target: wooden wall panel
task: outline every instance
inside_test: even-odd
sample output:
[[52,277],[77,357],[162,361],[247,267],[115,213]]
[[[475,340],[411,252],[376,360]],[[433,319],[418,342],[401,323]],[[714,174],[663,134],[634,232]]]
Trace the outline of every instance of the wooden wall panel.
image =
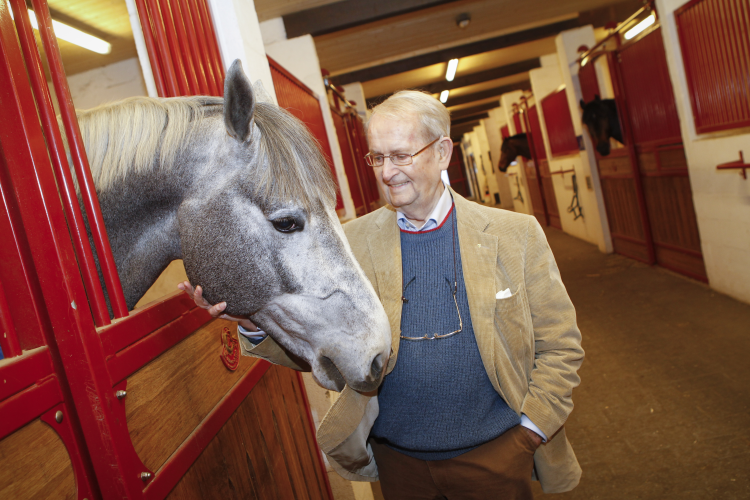
[[271,499],[319,500],[328,497],[317,455],[318,451],[306,420],[307,414],[300,391],[304,390],[299,384],[296,374],[287,368],[273,366],[250,393],[167,498],[176,500],[241,498],[262,500]]
[[674,176],[666,177],[660,176],[658,177],[644,177],[643,182],[647,206],[654,240],[656,244],[665,244],[686,249],[695,252],[701,252],[700,241],[695,213],[693,209],[691,188],[688,177]]
[[644,234],[639,215],[637,206],[635,204],[636,197],[634,181],[626,178],[620,179],[606,178],[601,181],[611,232],[641,241],[644,241]]
[[73,467],[67,451],[61,439],[51,427],[37,419],[0,441],[0,474],[0,499],[17,500],[77,499],[77,493]]
[[145,366],[128,378],[125,402],[128,426],[135,449],[144,464],[155,472],[204,419],[219,401],[252,365],[256,359],[241,355],[238,369],[232,373],[226,368],[220,358],[222,329],[227,326],[236,336],[236,324],[225,320],[214,320],[201,327],[180,343]]

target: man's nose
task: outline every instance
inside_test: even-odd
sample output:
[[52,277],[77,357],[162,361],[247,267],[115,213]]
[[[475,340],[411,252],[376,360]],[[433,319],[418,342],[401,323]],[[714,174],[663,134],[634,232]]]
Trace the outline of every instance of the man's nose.
[[388,157],[386,157],[383,164],[381,173],[383,180],[387,182],[394,176],[399,172],[398,168],[393,164],[392,160]]

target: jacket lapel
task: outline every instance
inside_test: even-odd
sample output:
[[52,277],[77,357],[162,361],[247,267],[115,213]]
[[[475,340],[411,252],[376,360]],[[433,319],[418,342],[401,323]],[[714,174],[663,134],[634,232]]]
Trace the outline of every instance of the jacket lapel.
[[396,213],[392,210],[384,210],[382,215],[376,222],[378,229],[368,236],[369,249],[376,275],[378,292],[391,326],[393,354],[390,359],[386,374],[390,372],[395,364],[400,338],[400,327],[402,307],[402,273],[400,233],[396,220]]
[[498,237],[484,232],[489,224],[488,220],[475,204],[466,200],[451,190],[453,195],[456,211],[462,268],[468,299],[473,329],[483,363],[491,382],[497,391],[502,394],[493,359],[496,331],[494,323],[494,316],[496,305],[496,289],[495,277],[497,265]]

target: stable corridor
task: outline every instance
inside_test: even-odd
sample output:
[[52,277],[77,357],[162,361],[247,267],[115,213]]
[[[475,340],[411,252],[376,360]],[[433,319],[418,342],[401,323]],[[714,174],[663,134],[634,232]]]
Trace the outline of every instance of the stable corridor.
[[[545,231],[576,309],[587,357],[580,372],[582,383],[574,392],[575,409],[565,428],[584,471],[580,486],[570,493],[553,496],[560,499],[750,499],[750,306],[713,291],[705,285],[657,267],[651,267],[618,255],[600,253],[596,247],[552,228]],[[543,494],[535,482],[536,498],[554,498]]]

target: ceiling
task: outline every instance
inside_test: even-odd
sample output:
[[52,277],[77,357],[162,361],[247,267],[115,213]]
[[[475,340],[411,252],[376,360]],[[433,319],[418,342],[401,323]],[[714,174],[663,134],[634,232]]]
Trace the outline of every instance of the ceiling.
[[[259,21],[283,16],[288,38],[309,34],[313,36],[322,67],[330,72],[332,83],[339,84],[361,81],[369,105],[382,100],[395,91],[407,88],[421,88],[436,94],[445,89],[451,90],[447,105],[452,112],[463,110],[463,121],[475,107],[477,114],[486,112],[487,102],[496,102],[501,94],[512,90],[530,88],[527,71],[539,66],[539,56],[555,52],[554,38],[560,31],[590,24],[599,27],[624,20],[642,5],[641,0],[399,0],[255,0]],[[99,55],[61,41],[60,46],[66,71],[70,75],[136,56],[125,0],[48,0],[52,17],[112,43],[112,54]],[[452,83],[444,81],[447,60],[459,57],[457,75]],[[460,29],[456,20],[461,14],[471,17],[468,26]]]

